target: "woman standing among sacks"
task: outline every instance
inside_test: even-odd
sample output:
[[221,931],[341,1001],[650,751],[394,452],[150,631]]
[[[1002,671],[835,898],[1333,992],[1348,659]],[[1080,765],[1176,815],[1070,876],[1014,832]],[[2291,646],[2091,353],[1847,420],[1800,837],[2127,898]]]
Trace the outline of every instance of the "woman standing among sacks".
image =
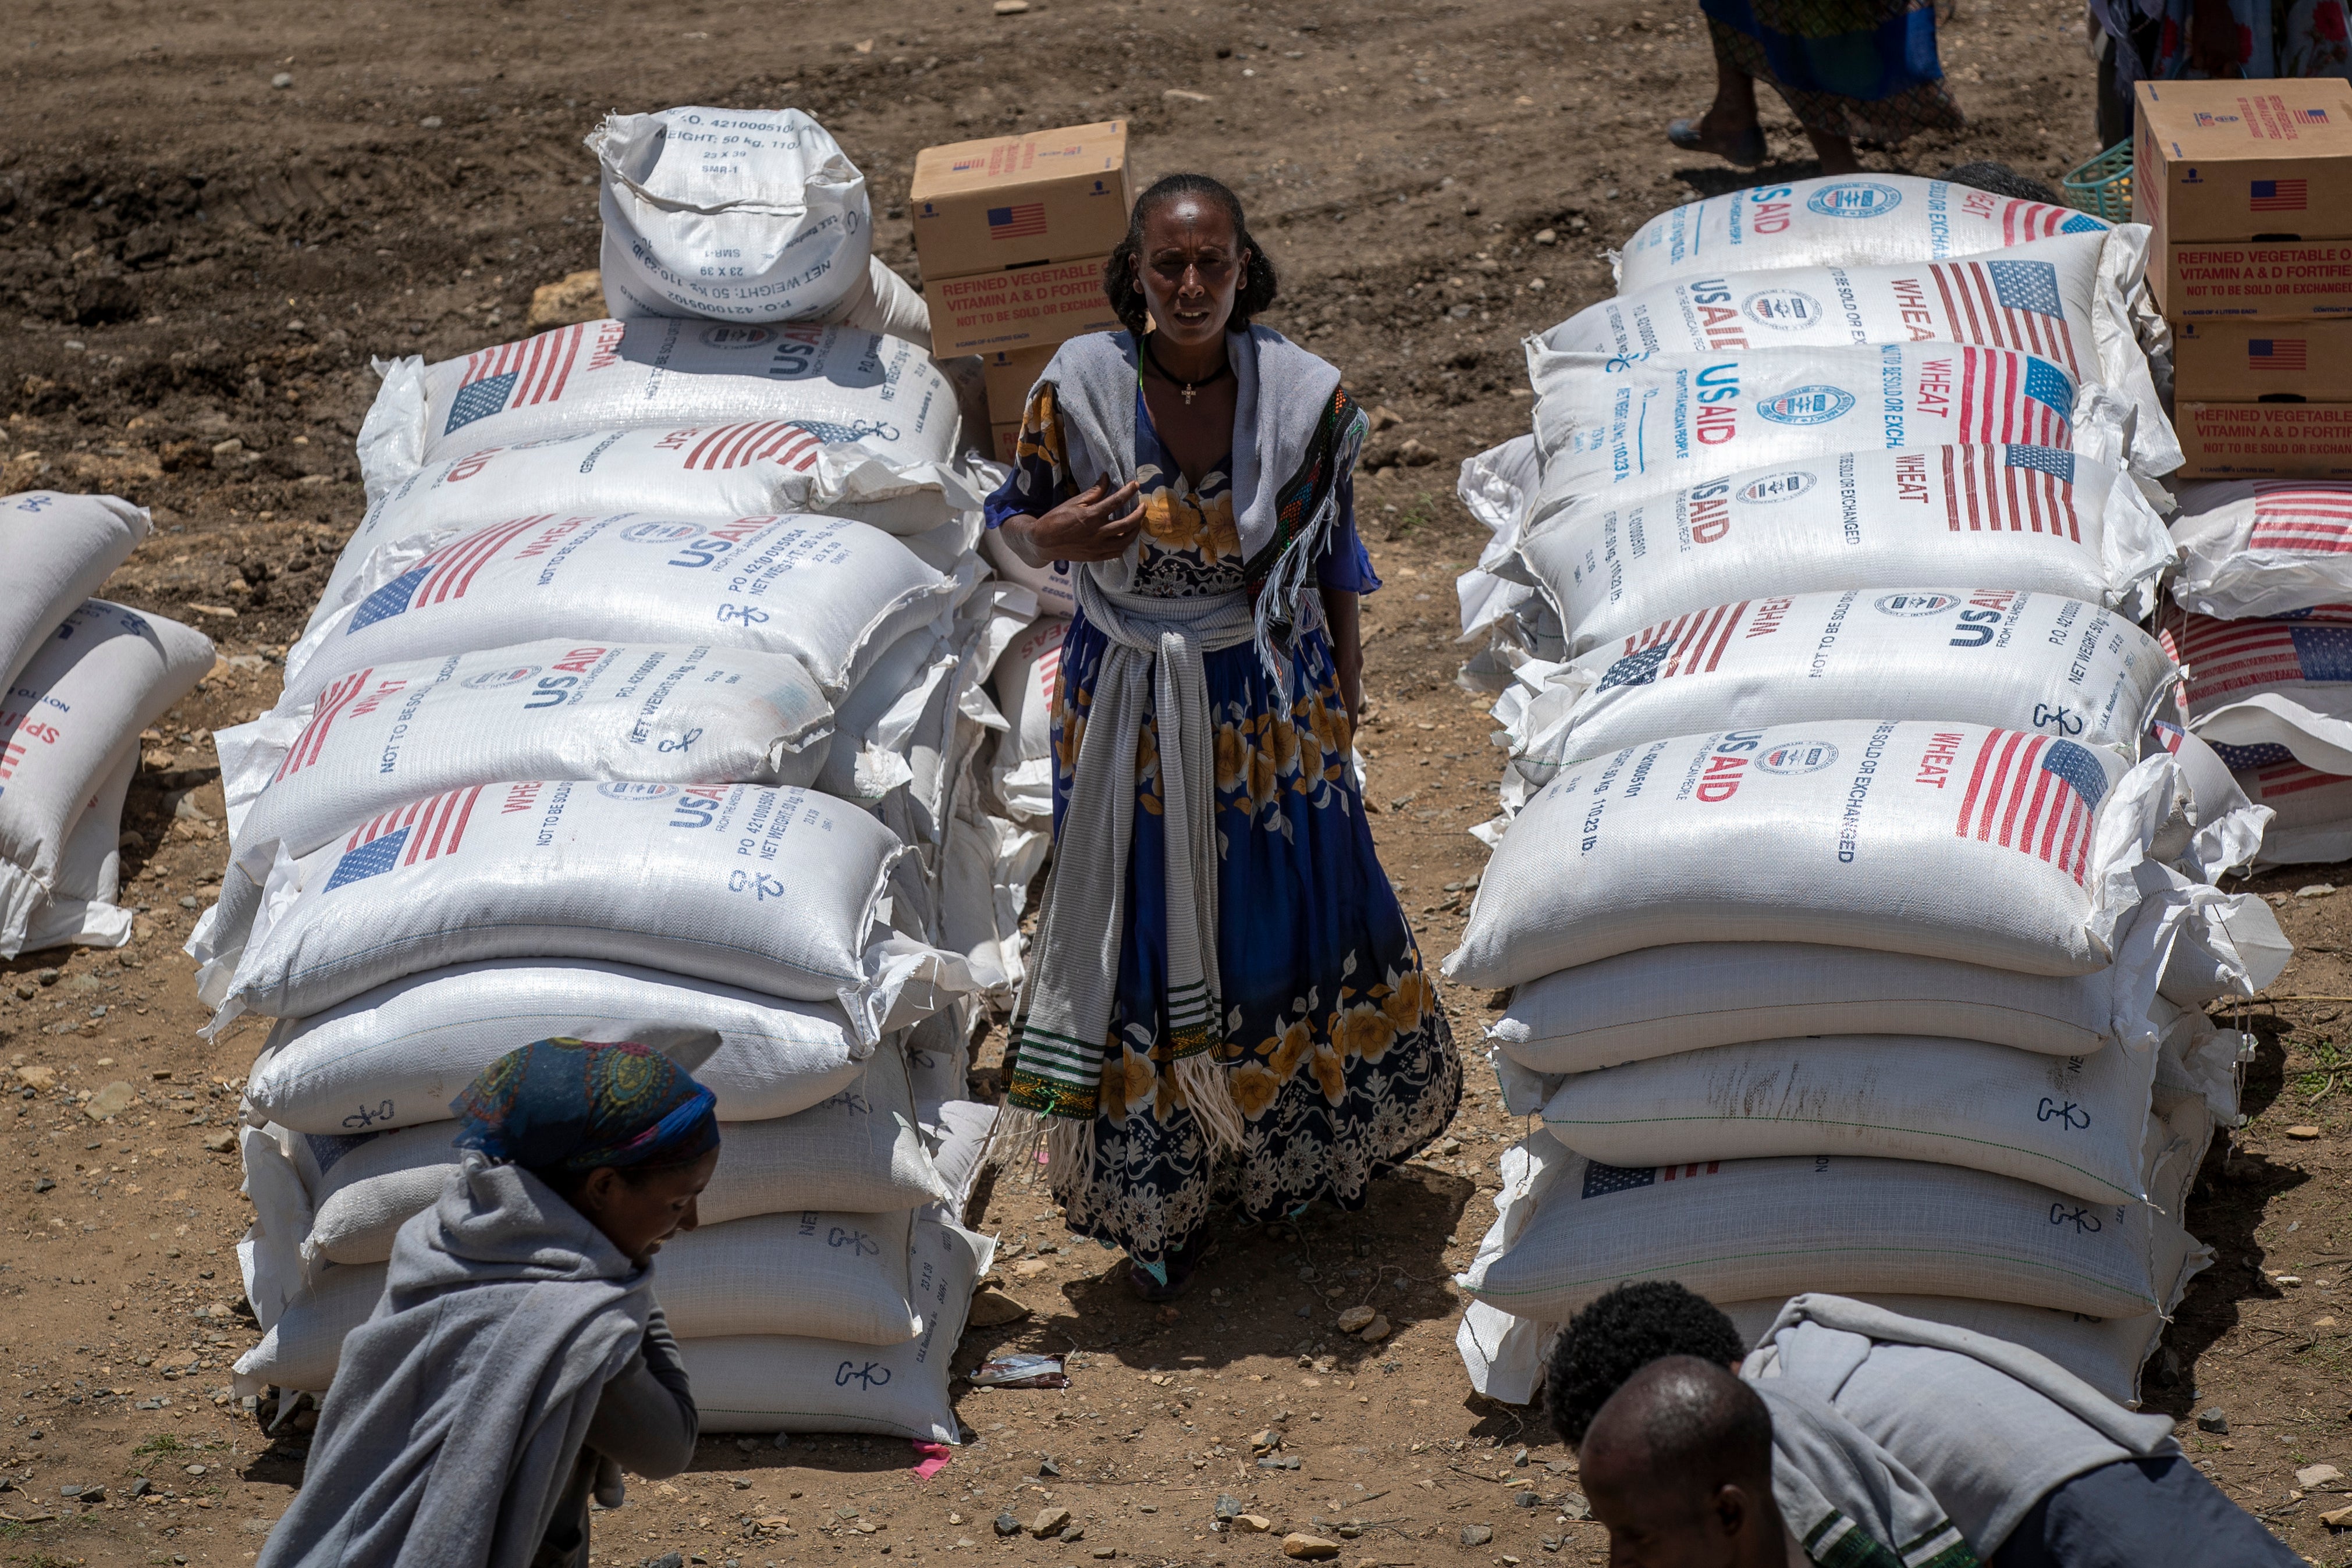
[[1351,472],[1367,421],[1328,363],[1250,320],[1275,298],[1276,275],[1228,188],[1202,175],[1174,175],[1146,191],[1106,269],[1106,288],[1127,329],[1066,342],[1031,394],[1012,475],[988,503],[988,520],[1031,563],[1076,562],[1079,608],[1065,643],[1055,729],[1055,868],[1012,1054],[1004,1139],[1044,1132],[1068,1224],[1130,1253],[1135,1289],[1150,1301],[1181,1294],[1209,1248],[1215,1210],[1229,1204],[1248,1223],[1293,1214],[1318,1197],[1360,1207],[1374,1176],[1411,1156],[1452,1118],[1461,1067],[1417,946],[1375,854],[1351,751],[1361,701],[1357,596],[1379,587],[1354,528]]
[[652,1258],[667,1237],[697,1227],[696,1202],[719,1155],[714,1095],[648,1046],[551,1038],[500,1057],[452,1105],[463,1123],[455,1145],[467,1152],[436,1205],[401,1227],[375,1314],[347,1337],[297,1499],[273,1531],[256,1568],[356,1568],[418,1562],[506,1568],[577,1568],[587,1562],[589,1499],[619,1507],[624,1469],[656,1479],[680,1472],[691,1459],[699,1421],[677,1351],[652,1291]]

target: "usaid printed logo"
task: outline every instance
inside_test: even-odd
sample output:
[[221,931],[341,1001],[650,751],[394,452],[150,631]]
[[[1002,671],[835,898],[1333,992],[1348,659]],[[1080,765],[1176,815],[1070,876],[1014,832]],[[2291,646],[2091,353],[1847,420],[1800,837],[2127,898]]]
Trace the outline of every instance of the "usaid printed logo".
[[1824,313],[1819,302],[1810,296],[1794,289],[1770,289],[1749,296],[1741,305],[1742,314],[1760,325],[1780,330],[1793,330],[1813,326],[1823,319]]
[[630,526],[618,536],[626,542],[667,545],[695,537],[703,531],[698,525],[688,523],[650,521]]
[[1744,502],[1763,505],[1775,504],[1800,497],[1811,489],[1816,482],[1816,476],[1808,471],[1790,471],[1786,473],[1768,476],[1753,481],[1738,492],[1738,498]]
[[761,326],[715,323],[703,328],[698,334],[698,340],[706,346],[724,350],[748,350],[760,348],[774,340],[777,335],[773,329]]
[[1868,219],[1894,211],[1902,202],[1902,193],[1895,187],[1877,182],[1855,181],[1839,183],[1816,191],[1807,201],[1808,209],[1819,214],[1843,219]]
[[1838,759],[1838,747],[1825,741],[1800,740],[1773,747],[1758,756],[1755,765],[1760,771],[1779,775],[1803,775],[1829,767]]
[[467,689],[484,689],[511,685],[529,679],[540,673],[541,667],[534,664],[521,664],[498,670],[485,671],[465,680],[462,684]]
[[1935,614],[1958,605],[1960,601],[1958,595],[1936,592],[1898,592],[1881,596],[1874,601],[1874,608],[1884,614],[1904,617],[1916,617]]
[[1837,387],[1816,384],[1790,390],[1758,404],[1758,415],[1770,422],[1790,425],[1813,425],[1832,422],[1849,413],[1856,404],[1853,395]]
[[671,785],[622,781],[610,781],[597,785],[597,792],[608,799],[625,801],[650,801],[662,800],[678,793],[677,787]]

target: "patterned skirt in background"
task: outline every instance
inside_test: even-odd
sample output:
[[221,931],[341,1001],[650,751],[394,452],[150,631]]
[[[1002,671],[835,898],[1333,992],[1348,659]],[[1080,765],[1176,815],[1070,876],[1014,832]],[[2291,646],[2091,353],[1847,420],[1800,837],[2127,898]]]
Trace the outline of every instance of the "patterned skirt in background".
[[1702,0],[1717,56],[1744,73],[1774,88],[1808,131],[1891,146],[1924,130],[1958,130],[1966,120],[1944,85],[1935,32],[1935,0]]
[[[1242,1153],[1215,1159],[1179,1090],[1166,1050],[1164,855],[1155,716],[1147,713],[1139,749],[1125,932],[1091,1167],[1069,1205],[1075,1229],[1124,1249],[1153,1274],[1227,1208],[1241,1224],[1284,1217],[1321,1197],[1349,1210],[1362,1207],[1373,1177],[1412,1157],[1448,1124],[1459,1102],[1463,1070],[1433,982],[1377,855],[1350,764],[1351,738],[1328,641],[1319,630],[1303,636],[1291,662],[1292,701],[1281,699],[1250,643],[1204,656],[1215,756],[1220,966],[1226,1040],[1219,1049],[1247,1127]],[[1064,808],[1105,638],[1080,615],[1066,637],[1055,731],[1056,822]]]

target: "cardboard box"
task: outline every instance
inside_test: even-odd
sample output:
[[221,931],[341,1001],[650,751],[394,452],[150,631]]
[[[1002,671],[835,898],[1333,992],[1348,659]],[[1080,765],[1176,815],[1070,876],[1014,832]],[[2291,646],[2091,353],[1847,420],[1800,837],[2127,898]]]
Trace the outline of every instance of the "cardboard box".
[[1100,285],[1107,256],[1097,256],[1036,267],[955,277],[926,278],[925,297],[930,311],[933,354],[942,356],[1051,347],[1084,332],[1118,329],[1120,326]]
[[1134,193],[1127,158],[1127,122],[1116,120],[924,149],[918,153],[908,203],[913,234],[926,281],[1108,254],[1127,233]]
[[2252,402],[2285,397],[2306,402],[2352,402],[2352,319],[2295,322],[2182,321],[2174,326],[2175,397],[2181,402]]
[[1025,410],[1027,395],[1055,351],[1055,344],[1042,347],[994,351],[983,356],[983,376],[992,423],[1017,422]]
[[991,424],[991,450],[995,461],[1009,465],[1013,463],[1015,447],[1022,426],[1020,421]]
[[2161,314],[2173,320],[2236,319],[2289,320],[2352,314],[2352,238],[2279,243],[2177,243],[2150,253],[2149,285]]
[[2316,238],[2352,237],[2352,84],[2338,77],[2271,80],[2140,81],[2137,86],[2132,216],[2154,228],[2150,250],[2180,242],[2248,240],[2263,236]]
[[2352,403],[2182,402],[2176,404],[2175,426],[2188,460],[2178,476],[2182,478],[2280,477],[2352,478]]

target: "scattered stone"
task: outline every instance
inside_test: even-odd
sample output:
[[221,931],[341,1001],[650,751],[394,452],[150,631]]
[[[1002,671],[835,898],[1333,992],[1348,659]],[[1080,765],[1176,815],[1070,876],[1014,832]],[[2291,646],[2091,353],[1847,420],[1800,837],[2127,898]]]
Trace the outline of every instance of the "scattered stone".
[[2196,1424],[2199,1431],[2225,1436],[2230,1430],[2225,1413],[2221,1406],[2215,1406],[2200,1412],[2196,1415]]
[[33,1190],[37,1194],[45,1193],[54,1190],[58,1185],[53,1178],[45,1176],[37,1179]]
[[1240,1500],[1231,1494],[1220,1493],[1214,1506],[1214,1517],[1220,1521],[1230,1521],[1241,1515],[1243,1506]]
[[1524,1490],[1514,1494],[1512,1500],[1514,1506],[1525,1509],[1533,1509],[1539,1506],[1541,1500],[1538,1494],[1531,1490]]
[[1252,1449],[1256,1452],[1265,1452],[1278,1448],[1282,1442],[1282,1435],[1269,1427],[1262,1430],[1249,1439]]
[[2336,1326],[2336,1319],[2331,1314],[2314,1319],[2312,1326],[2315,1328],[2332,1328]]
[[2333,1531],[2352,1528],[2352,1505],[2343,1508],[2322,1512],[2319,1516],[2322,1523]]
[[1416,438],[1407,438],[1401,445],[1398,452],[1399,460],[1405,466],[1424,466],[1436,464],[1439,455],[1434,449],[1424,444]]
[[126,1082],[117,1081],[106,1085],[81,1108],[92,1121],[102,1121],[120,1114],[136,1103],[136,1092]]
[[1528,1450],[1524,1448],[1520,1448],[1515,1453],[1511,1461],[1513,1468],[1526,1468],[1529,1463],[1530,1458]]
[[1255,1514],[1238,1514],[1232,1521],[1248,1531],[1263,1533],[1270,1531],[1272,1521],[1265,1516]]
[[603,319],[605,310],[599,268],[570,273],[558,281],[535,287],[525,324],[534,331]]
[[2273,1277],[2273,1283],[2287,1287],[2299,1287],[2303,1282],[2300,1276],[2293,1274],[2280,1274]]
[[1115,1558],[1117,1554],[1116,1548],[1109,1546],[1097,1546],[1091,1550],[1090,1556],[1096,1560],[1108,1560]]
[[70,1500],[79,1499],[84,1490],[80,1484],[66,1484],[59,1487],[59,1496]]
[[1008,1510],[999,1513],[994,1520],[994,1531],[1000,1537],[1011,1537],[1022,1533],[1022,1527],[1016,1517]]
[[1391,408],[1384,404],[1374,407],[1370,415],[1370,427],[1372,432],[1378,433],[1403,423],[1402,417]]
[[2307,1491],[2341,1479],[2344,1475],[2340,1469],[2331,1464],[2320,1463],[2296,1469],[2295,1478],[2297,1486]]
[[437,130],[441,128],[444,122],[440,116],[427,116],[422,118],[418,122],[420,128],[427,130]]
[[272,77],[270,86],[275,89],[284,89],[291,88],[294,82],[292,73],[281,71]]
[[2316,898],[2329,896],[2337,890],[2333,884],[2323,883],[2305,885],[2296,890],[2294,895],[2298,898]]
[[646,1560],[641,1568],[685,1568],[685,1559],[681,1553],[673,1552],[656,1558]]
[[[47,1065],[32,1064],[16,1067],[14,1071],[18,1081],[22,1085],[37,1090],[47,1090],[53,1087],[57,1082],[55,1070]],[[29,999],[29,992],[24,992],[26,999]]]
[[184,1467],[184,1473],[193,1478],[201,1478],[208,1473],[208,1467],[200,1463],[193,1463]]
[[98,1484],[85,1486],[81,1490],[80,1500],[86,1504],[93,1505],[103,1502],[107,1494],[107,1487]]
[[1533,237],[1536,245],[1549,246],[1557,244],[1559,236],[1556,230],[1549,228],[1538,231]]
[[1179,89],[1163,89],[1163,100],[1175,103],[1205,104],[1212,100],[1209,95],[1195,91]]
[[1050,1506],[1040,1510],[1026,1527],[1029,1534],[1034,1538],[1041,1540],[1059,1532],[1069,1523],[1071,1517],[1070,1511],[1066,1507]]
[[2322,1136],[2322,1129],[2318,1126],[2311,1124],[2297,1124],[2288,1126],[2285,1130],[2285,1135],[2290,1138],[2304,1141],[2313,1140]]
[[1492,1542],[1495,1533],[1491,1526],[1485,1524],[1465,1524],[1459,1530],[1459,1538],[1461,1544],[1466,1547],[1483,1546]]
[[1020,1321],[1032,1315],[1032,1309],[1013,1297],[993,1289],[983,1289],[973,1299],[967,1320],[969,1327],[996,1327]]
[[1076,1543],[1083,1539],[1085,1531],[1082,1524],[1072,1522],[1062,1529],[1057,1537],[1059,1541],[1065,1543]]
[[134,1499],[146,1496],[154,1490],[152,1480],[142,1477],[134,1480],[129,1489],[129,1495]]
[[203,1138],[203,1146],[209,1152],[219,1154],[228,1154],[236,1151],[238,1140],[235,1128],[224,1128]]
[[1056,1463],[1049,1457],[1041,1459],[1036,1473],[1041,1477],[1058,1477],[1061,1472]]
[[1363,1330],[1380,1315],[1375,1308],[1369,1305],[1358,1305],[1342,1312],[1337,1319],[1337,1326],[1340,1332],[1353,1334]]
[[1318,1561],[1336,1557],[1341,1550],[1338,1542],[1298,1532],[1286,1535],[1281,1547],[1286,1556],[1297,1560]]
[[1301,1468],[1302,1460],[1298,1456],[1286,1453],[1276,1453],[1265,1456],[1256,1462],[1261,1469],[1296,1471]]
[[1540,1537],[1538,1543],[1540,1549],[1549,1553],[1557,1553],[1561,1548],[1565,1541],[1564,1537],[1554,1535]]
[[1384,1315],[1376,1313],[1371,1322],[1356,1336],[1360,1341],[1368,1344],[1378,1343],[1393,1333],[1393,1326]]
[[1002,16],[1024,15],[1031,9],[1029,0],[994,0],[992,8],[994,15]]
[[1034,1279],[1046,1272],[1052,1266],[1044,1260],[1033,1258],[1016,1263],[1011,1271],[1017,1277],[1023,1279]]

